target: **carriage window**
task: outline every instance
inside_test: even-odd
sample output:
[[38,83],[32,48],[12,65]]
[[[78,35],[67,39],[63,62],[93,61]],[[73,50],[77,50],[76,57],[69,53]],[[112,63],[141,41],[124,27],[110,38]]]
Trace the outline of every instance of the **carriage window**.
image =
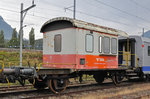
[[102,37],[100,35],[99,40],[99,51],[101,54],[102,50]]
[[111,52],[112,54],[116,54],[117,52],[117,39],[116,38],[112,38],[111,41]]
[[150,46],[148,46],[148,56],[150,56]]
[[61,34],[57,34],[59,35],[55,35],[54,40],[54,48],[55,52],[61,52]]
[[93,35],[88,34],[87,36],[86,34],[86,51],[89,52],[93,52],[93,51],[94,45],[93,47],[94,42],[93,39],[94,41]]
[[105,53],[109,54],[110,52],[110,38],[108,37],[104,37],[104,46],[103,50],[104,48],[104,53]]

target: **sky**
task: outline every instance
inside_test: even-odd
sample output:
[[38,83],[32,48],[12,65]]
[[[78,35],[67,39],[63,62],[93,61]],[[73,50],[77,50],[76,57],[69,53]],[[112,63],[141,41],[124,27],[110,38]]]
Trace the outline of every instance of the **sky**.
[[[142,31],[143,27],[145,32],[146,31],[150,30],[150,17],[149,19],[150,13],[150,0],[76,0],[76,19],[92,23],[99,25],[105,26],[121,30],[126,32],[130,35],[141,35],[143,30]],[[34,0],[35,5],[37,6],[33,8],[28,11],[26,16],[25,17],[23,26],[27,26],[23,28],[24,32],[24,38],[28,39],[29,37],[29,33],[32,27],[35,29],[35,37],[36,39],[43,38],[43,34],[41,33],[40,32],[41,27],[44,23],[50,19],[57,17],[73,17],[73,4],[74,0]],[[2,16],[5,21],[13,27],[11,28],[16,28],[18,32],[19,31],[20,25],[20,11],[21,3],[25,4],[24,5],[24,9],[25,9],[32,5],[32,0],[0,0],[0,16]],[[65,9],[68,8],[70,9]]]

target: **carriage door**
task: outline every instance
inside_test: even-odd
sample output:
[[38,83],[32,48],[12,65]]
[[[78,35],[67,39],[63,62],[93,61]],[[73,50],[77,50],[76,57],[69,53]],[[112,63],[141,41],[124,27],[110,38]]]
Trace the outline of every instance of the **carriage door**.
[[135,52],[135,39],[120,39],[119,42],[119,50],[118,57],[119,55],[118,60],[119,63],[118,63],[120,66],[125,65],[123,66],[128,66],[135,67],[135,55],[136,57]]

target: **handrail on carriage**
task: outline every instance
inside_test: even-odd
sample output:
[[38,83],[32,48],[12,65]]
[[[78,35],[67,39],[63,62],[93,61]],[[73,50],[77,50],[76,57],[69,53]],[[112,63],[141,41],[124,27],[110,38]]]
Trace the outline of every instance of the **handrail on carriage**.
[[124,58],[126,59],[125,62],[126,60],[126,64],[118,64],[121,65],[129,66],[129,54],[130,56],[134,55],[136,59],[135,58],[136,62],[136,69],[138,66],[138,56],[135,54],[131,54],[128,52],[124,53],[125,51],[117,51],[120,52],[124,52],[122,53],[124,54],[118,54],[118,57],[120,55],[124,55],[122,56],[126,55],[128,57]]

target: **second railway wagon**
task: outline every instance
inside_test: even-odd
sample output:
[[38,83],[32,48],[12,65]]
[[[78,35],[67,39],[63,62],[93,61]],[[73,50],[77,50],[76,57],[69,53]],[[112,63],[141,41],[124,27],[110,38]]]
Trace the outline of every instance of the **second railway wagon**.
[[[128,67],[129,68],[133,70],[136,75],[142,79],[144,78],[149,79],[150,77],[150,60],[149,62],[150,58],[150,38],[143,37],[135,35],[131,36],[130,35],[128,39],[124,38],[119,38],[119,56],[118,54],[119,58],[118,59],[119,65],[122,64],[126,64]],[[128,54],[128,58],[127,60],[127,56]]]

